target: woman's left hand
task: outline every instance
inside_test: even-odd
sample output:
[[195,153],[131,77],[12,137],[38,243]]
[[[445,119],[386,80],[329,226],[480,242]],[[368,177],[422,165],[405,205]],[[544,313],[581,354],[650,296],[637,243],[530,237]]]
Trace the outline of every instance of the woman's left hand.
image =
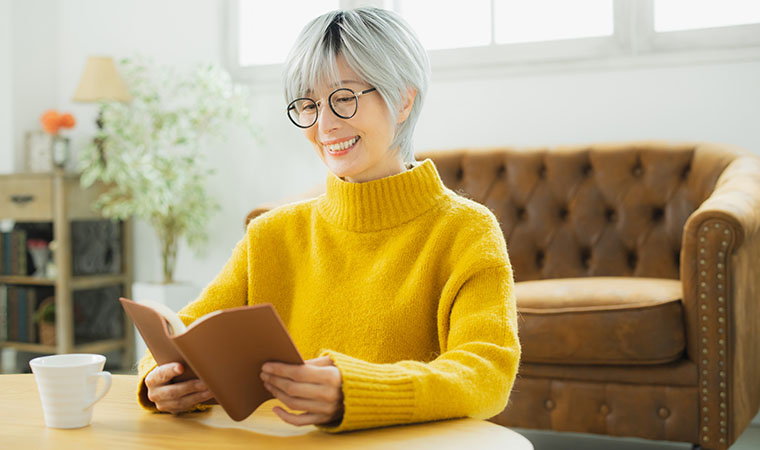
[[308,360],[302,365],[268,362],[262,366],[261,376],[265,386],[273,395],[290,409],[304,411],[300,414],[293,414],[280,407],[275,407],[274,411],[283,421],[298,426],[330,423],[341,419],[343,414],[342,376],[339,370],[328,355],[322,357]]

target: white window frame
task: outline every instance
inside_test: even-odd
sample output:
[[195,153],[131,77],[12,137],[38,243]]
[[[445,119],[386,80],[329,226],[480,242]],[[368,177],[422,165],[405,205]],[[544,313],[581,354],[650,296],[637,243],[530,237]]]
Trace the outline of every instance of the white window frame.
[[[494,76],[527,73],[549,73],[575,70],[697,64],[715,62],[760,60],[760,24],[741,25],[703,29],[666,32],[654,32],[654,0],[613,0],[614,34],[608,36],[513,44],[492,44],[488,46],[435,50],[428,51],[434,79],[460,79],[478,76]],[[264,87],[280,84],[282,64],[276,64],[242,67],[238,64],[237,45],[238,33],[237,24],[238,0],[228,0],[226,55],[227,67],[235,78]],[[350,8],[365,5],[393,7],[393,0],[341,0],[341,7]]]

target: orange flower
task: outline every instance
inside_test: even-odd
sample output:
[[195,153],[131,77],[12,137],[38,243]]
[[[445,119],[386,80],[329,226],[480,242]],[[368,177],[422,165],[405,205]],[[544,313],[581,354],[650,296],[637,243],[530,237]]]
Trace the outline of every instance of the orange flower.
[[61,127],[69,129],[74,127],[76,123],[76,121],[72,114],[68,113],[66,113],[61,116],[60,115],[60,120],[59,122]]
[[61,115],[55,110],[48,110],[41,116],[41,120],[44,130],[51,135],[57,135],[59,130],[61,127],[69,129],[75,127],[76,121],[72,114],[68,113]]
[[59,115],[57,111],[53,110],[48,110],[42,115],[41,120],[44,130],[48,133],[54,135],[58,135],[58,130],[60,126],[59,121]]

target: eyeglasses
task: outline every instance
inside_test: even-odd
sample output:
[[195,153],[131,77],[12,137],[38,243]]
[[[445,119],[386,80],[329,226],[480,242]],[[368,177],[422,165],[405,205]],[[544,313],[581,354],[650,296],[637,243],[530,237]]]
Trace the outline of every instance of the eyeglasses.
[[[362,95],[375,91],[377,88],[371,88],[358,93],[348,88],[339,88],[332,92],[328,98],[328,104],[335,115],[343,119],[350,119],[356,114],[358,107],[358,98]],[[301,128],[308,128],[314,125],[318,118],[320,103],[310,98],[299,98],[292,101],[287,108],[287,113],[290,120],[297,126]]]

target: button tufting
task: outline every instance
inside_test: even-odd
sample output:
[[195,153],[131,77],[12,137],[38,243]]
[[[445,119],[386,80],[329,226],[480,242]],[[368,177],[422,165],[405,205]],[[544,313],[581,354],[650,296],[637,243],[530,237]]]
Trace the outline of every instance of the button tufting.
[[580,249],[580,257],[582,266],[587,269],[590,267],[591,263],[591,249],[587,247],[585,247]]
[[604,212],[607,222],[613,222],[617,219],[617,215],[615,210],[613,208],[607,207]]
[[568,213],[569,213],[567,208],[563,207],[561,209],[560,207],[558,214],[560,219],[564,221],[565,220],[567,219]]
[[497,169],[496,173],[496,177],[502,177],[505,175],[506,171],[506,169],[504,165],[500,165]]
[[658,411],[658,415],[661,419],[665,419],[670,416],[670,411],[666,408],[665,407],[661,407]]
[[456,176],[457,180],[462,180],[463,178],[463,171],[462,167],[459,167],[456,173]]
[[682,170],[681,173],[681,177],[682,179],[686,179],[688,176],[691,170],[691,166],[690,164],[686,164]]
[[608,405],[604,404],[602,404],[599,410],[602,415],[607,415],[610,413],[610,409]]
[[545,256],[543,251],[539,249],[536,253],[535,260],[536,262],[536,266],[540,268],[543,266]]
[[555,404],[551,399],[547,399],[544,405],[547,410],[553,410],[555,406]]
[[636,251],[631,250],[626,254],[627,264],[631,270],[635,270],[637,263],[638,258],[636,253],[634,252]]
[[652,209],[652,220],[656,222],[658,222],[662,220],[664,216],[664,209],[660,207],[656,207]]
[[521,221],[525,219],[526,212],[525,208],[521,207],[516,207],[515,211],[516,217],[518,221]]
[[588,177],[592,175],[593,170],[591,165],[587,163],[582,168],[582,172],[583,176]]
[[545,165],[542,164],[539,168],[538,173],[538,177],[541,179],[545,179],[546,177],[547,170]]
[[643,169],[640,162],[637,161],[636,165],[631,169],[631,172],[634,177],[641,177],[643,174]]

